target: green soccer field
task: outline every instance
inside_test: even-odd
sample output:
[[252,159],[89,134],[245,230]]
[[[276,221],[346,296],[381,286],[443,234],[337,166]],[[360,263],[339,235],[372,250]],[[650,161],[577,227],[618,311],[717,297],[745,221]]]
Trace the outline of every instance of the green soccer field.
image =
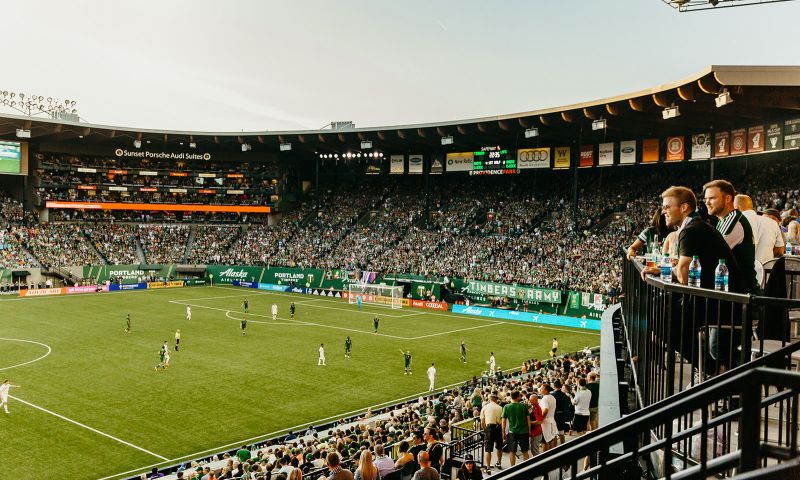
[[[155,465],[170,465],[277,432],[387,402],[424,393],[429,385],[424,372],[433,361],[437,367],[437,387],[463,382],[485,369],[490,350],[495,353],[498,366],[505,370],[518,366],[527,358],[546,355],[554,335],[565,352],[599,344],[598,333],[405,308],[398,310],[365,305],[361,311],[341,300],[221,286],[123,292],[53,297],[0,299],[0,376],[21,387],[12,389],[8,416],[0,411],[0,453],[7,478],[44,478],[53,474],[53,454],[61,478],[121,478]],[[170,344],[172,361],[169,370],[155,372],[159,348],[165,339]],[[413,356],[414,375],[404,377],[401,350],[410,349]],[[242,299],[249,298],[247,336],[241,336]],[[353,340],[352,358],[344,359],[342,346],[347,335]],[[325,343],[327,366],[317,366],[319,343]],[[459,361],[459,346],[462,339],[468,347],[468,363]],[[173,349],[176,328],[182,331],[180,352]],[[278,320],[273,322],[269,312],[273,302],[279,306]],[[132,332],[125,333],[125,314],[132,316]],[[373,334],[372,318],[380,316],[379,334]],[[289,319],[289,302],[297,303],[295,319]],[[192,321],[186,321],[186,304],[192,304]]]

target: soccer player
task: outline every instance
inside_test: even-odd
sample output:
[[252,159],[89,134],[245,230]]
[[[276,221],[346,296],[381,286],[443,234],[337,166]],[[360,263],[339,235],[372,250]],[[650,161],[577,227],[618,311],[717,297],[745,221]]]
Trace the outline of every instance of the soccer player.
[[412,357],[410,353],[410,350],[405,351],[405,352],[401,349],[400,348],[401,354],[405,355],[404,356],[404,365],[405,369],[404,371],[404,375],[408,375],[412,374],[411,366],[412,362]]
[[175,333],[175,344],[174,348],[176,352],[179,351],[179,347],[180,339],[181,336],[180,329],[177,329]]
[[8,403],[9,389],[12,387],[19,388],[19,385],[15,385],[11,384],[9,379],[5,379],[3,383],[0,386],[0,406],[2,406],[6,414],[10,413],[9,412],[7,407]]
[[319,349],[319,353],[318,366],[323,365],[321,366],[326,366],[325,354],[324,349],[324,344],[321,343]]
[[296,307],[294,302],[292,302],[290,306],[290,314],[291,318],[294,318],[295,312]]
[[241,322],[241,326],[242,336],[245,336],[245,331],[247,326],[247,322],[246,318],[242,318],[240,324]]
[[427,371],[427,375],[430,383],[429,386],[429,390],[427,391],[433,391],[434,387],[436,371],[434,364],[433,362]]
[[161,345],[161,351],[165,353],[168,351],[167,341],[166,340],[163,343],[162,347]]
[[277,304],[274,303],[271,308],[272,319],[274,322],[277,318],[278,312],[278,308]]
[[460,358],[463,364],[467,362],[467,349],[464,341],[462,339],[460,347]]
[[131,331],[131,320],[129,312],[127,315],[126,322],[126,327],[125,331],[126,333],[130,333]]
[[379,326],[379,318],[376,316],[373,320],[374,334],[377,335]]
[[249,303],[247,297],[244,297],[243,302],[243,307],[244,313],[249,313]]
[[349,334],[346,338],[344,346],[345,348],[345,358],[350,358],[351,349],[352,345],[352,342],[349,336]]
[[488,361],[486,362],[489,364],[490,372],[490,377],[494,377],[495,374],[496,364],[495,358],[493,352],[490,352],[490,357]]
[[191,306],[188,304],[187,303],[186,310],[186,315],[187,321],[190,321],[191,319]]
[[357,307],[360,311],[362,307],[362,299],[360,295],[357,295],[356,299]]
[[168,366],[169,362],[169,352],[167,346],[167,342],[165,341],[161,348],[159,354],[159,362],[154,368],[157,372],[160,368],[165,370]]

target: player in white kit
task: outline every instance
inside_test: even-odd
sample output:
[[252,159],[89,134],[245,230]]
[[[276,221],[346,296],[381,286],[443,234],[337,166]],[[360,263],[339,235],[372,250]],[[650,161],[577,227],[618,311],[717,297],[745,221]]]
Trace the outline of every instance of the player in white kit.
[[495,375],[496,365],[495,358],[493,352],[490,352],[490,358],[487,362],[489,365],[490,372],[490,376],[494,376]]
[[278,312],[278,308],[277,304],[273,304],[271,308],[272,319],[274,322],[277,318]]
[[187,304],[186,311],[186,316],[187,320],[191,320],[191,306]]
[[429,379],[430,384],[429,385],[429,390],[427,391],[433,391],[434,387],[436,371],[434,364],[433,362],[427,371],[427,375]]
[[[326,366],[326,361],[325,357],[324,344],[320,344],[319,351],[319,353],[318,366],[323,365],[321,366]],[[274,305],[273,308],[277,308]]]
[[6,414],[10,413],[9,412],[7,407],[8,403],[9,389],[12,387],[19,388],[19,386],[10,384],[10,380],[6,378],[0,386],[0,406],[2,406]]

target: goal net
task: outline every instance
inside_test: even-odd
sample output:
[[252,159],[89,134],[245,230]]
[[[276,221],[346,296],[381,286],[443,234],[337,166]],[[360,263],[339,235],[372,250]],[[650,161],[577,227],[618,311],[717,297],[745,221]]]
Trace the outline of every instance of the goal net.
[[394,309],[398,309],[402,308],[403,286],[397,286],[377,285],[358,283],[352,283],[348,285],[348,304],[357,304],[360,297],[362,304],[368,304],[385,306],[389,306]]

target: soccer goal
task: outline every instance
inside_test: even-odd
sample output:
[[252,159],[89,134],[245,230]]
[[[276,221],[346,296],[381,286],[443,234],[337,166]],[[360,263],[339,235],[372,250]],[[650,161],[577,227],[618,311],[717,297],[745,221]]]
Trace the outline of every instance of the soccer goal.
[[357,304],[360,297],[362,304],[367,304],[389,306],[393,309],[398,309],[402,308],[403,291],[403,286],[397,286],[377,285],[358,283],[348,284],[348,304]]

